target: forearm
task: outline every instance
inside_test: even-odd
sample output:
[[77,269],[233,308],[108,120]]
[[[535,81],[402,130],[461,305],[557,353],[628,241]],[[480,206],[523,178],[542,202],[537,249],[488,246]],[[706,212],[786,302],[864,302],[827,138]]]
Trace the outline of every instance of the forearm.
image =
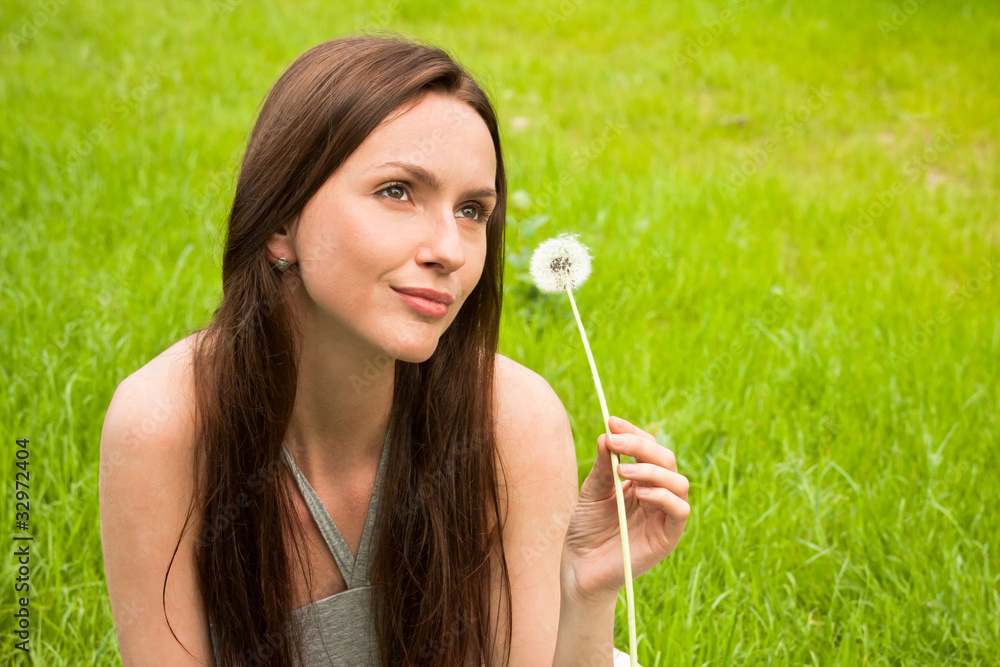
[[613,663],[613,639],[615,606],[617,597],[598,602],[580,602],[566,591],[562,591],[557,639],[553,667],[611,667]]

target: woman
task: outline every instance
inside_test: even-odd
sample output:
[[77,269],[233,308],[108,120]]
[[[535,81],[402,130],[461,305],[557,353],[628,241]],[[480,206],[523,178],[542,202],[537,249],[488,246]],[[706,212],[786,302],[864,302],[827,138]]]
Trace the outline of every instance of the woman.
[[687,485],[670,452],[629,422],[610,420],[619,442],[598,438],[598,459],[578,494],[572,433],[563,405],[543,378],[497,353],[501,305],[506,183],[496,116],[486,96],[467,73],[440,49],[397,38],[358,36],[325,42],[298,58],[269,92],[248,143],[231,211],[223,260],[223,298],[210,325],[173,345],[117,387],[101,434],[101,515],[106,574],[124,664],[611,665],[614,606],[624,581],[609,448],[639,461],[624,483],[635,577],[647,571],[674,549],[688,519]]

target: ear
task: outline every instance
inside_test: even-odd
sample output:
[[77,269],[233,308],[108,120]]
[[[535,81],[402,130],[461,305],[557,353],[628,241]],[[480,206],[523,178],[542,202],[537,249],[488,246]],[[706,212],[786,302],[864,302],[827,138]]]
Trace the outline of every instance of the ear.
[[299,217],[297,214],[293,219],[285,223],[276,231],[270,236],[267,242],[268,254],[268,262],[272,263],[279,258],[283,257],[288,260],[290,264],[295,264],[297,261],[294,244],[294,236]]

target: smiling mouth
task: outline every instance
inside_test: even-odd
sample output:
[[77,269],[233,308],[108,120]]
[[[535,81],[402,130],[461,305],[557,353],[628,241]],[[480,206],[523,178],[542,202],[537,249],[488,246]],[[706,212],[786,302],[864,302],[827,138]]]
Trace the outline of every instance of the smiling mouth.
[[423,314],[436,317],[442,317],[446,315],[449,307],[445,304],[420,297],[402,293],[394,289],[399,297],[414,309]]

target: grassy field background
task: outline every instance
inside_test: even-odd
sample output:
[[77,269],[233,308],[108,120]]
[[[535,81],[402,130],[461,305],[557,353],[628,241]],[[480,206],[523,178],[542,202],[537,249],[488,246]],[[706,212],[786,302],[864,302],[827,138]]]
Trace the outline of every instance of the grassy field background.
[[[32,662],[39,665],[120,664],[103,574],[97,495],[99,438],[105,410],[118,382],[176,340],[207,322],[220,294],[221,235],[238,164],[261,98],[294,58],[320,41],[359,30],[392,29],[444,46],[482,80],[501,116],[510,189],[507,281],[501,351],[545,376],[562,398],[574,424],[582,479],[593,463],[602,423],[586,360],[566,298],[536,292],[527,276],[527,261],[537,242],[559,231],[577,232],[595,255],[594,274],[576,294],[612,410],[670,442],[691,485],[692,518],[677,552],[635,583],[641,665],[994,665],[1000,652],[1000,423],[1000,337],[998,185],[1000,7],[988,2],[598,3],[357,2],[276,4],[238,1],[154,3],[15,0],[0,7],[0,308],[0,404],[3,416],[2,545],[13,553],[16,438],[30,438]],[[15,561],[0,561],[0,661],[29,662],[13,649]],[[623,594],[616,623],[616,646],[628,648]]]

